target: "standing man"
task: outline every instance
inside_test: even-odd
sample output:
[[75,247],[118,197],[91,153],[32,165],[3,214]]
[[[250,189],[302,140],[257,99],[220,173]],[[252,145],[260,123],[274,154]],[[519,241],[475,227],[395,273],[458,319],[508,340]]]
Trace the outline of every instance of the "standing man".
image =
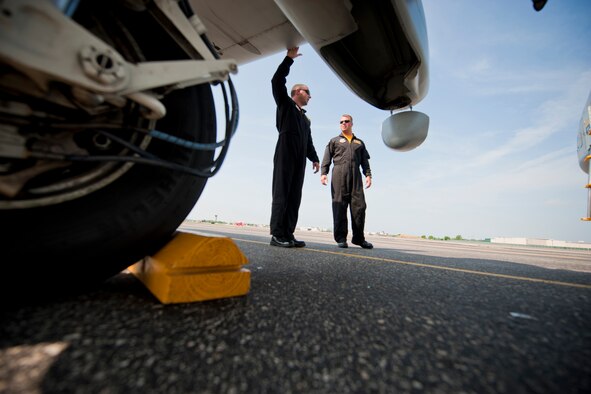
[[348,223],[347,218],[347,208],[350,207],[352,227],[352,243],[360,246],[365,249],[372,249],[373,245],[365,240],[364,231],[366,204],[364,195],[362,175],[359,169],[360,165],[365,179],[365,187],[369,188],[372,184],[371,171],[369,163],[370,157],[363,141],[355,136],[352,129],[353,120],[351,115],[345,114],[341,116],[340,123],[341,134],[331,139],[326,147],[321,167],[321,184],[328,185],[327,175],[332,160],[334,164],[332,173],[331,186],[334,233],[334,238],[340,248],[347,248]]
[[272,210],[270,223],[271,241],[269,245],[283,247],[305,247],[305,242],[294,239],[294,233],[298,218],[298,213],[301,201],[306,163],[306,158],[312,161],[315,174],[319,169],[319,159],[313,144],[309,120],[303,107],[307,105],[311,97],[309,88],[304,84],[297,84],[293,86],[289,96],[286,87],[286,79],[295,58],[302,55],[298,53],[299,47],[289,48],[285,58],[279,66],[272,79],[272,92],[277,105],[276,116],[276,126],[279,133],[274,156],[274,162],[272,192]]

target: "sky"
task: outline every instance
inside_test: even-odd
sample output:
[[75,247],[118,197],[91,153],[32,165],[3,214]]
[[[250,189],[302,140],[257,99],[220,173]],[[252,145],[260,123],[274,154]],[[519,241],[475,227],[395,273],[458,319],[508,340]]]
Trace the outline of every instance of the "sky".
[[[591,222],[581,220],[587,213],[588,175],[579,167],[576,146],[579,123],[591,88],[591,0],[549,0],[542,11],[536,13],[530,0],[475,1],[471,0],[423,0],[429,44],[429,90],[427,96],[412,109],[428,114],[430,121],[428,136],[423,144],[411,151],[401,152],[390,149],[381,140],[381,124],[391,113],[373,107],[359,98],[343,84],[310,45],[303,44],[287,79],[288,88],[297,83],[308,84],[312,97],[306,109],[312,124],[312,137],[320,160],[330,138],[338,135],[340,115],[348,113],[354,117],[353,132],[364,141],[371,157],[372,187],[365,190],[367,206],[365,231],[394,234],[475,239],[498,237],[519,237],[591,242]],[[277,135],[270,79],[287,52],[281,52],[241,66],[232,78],[237,90],[240,107],[239,125],[221,169],[208,183],[187,219],[268,224],[270,219],[273,158]],[[323,186],[308,160],[298,226],[332,229],[330,186]]]

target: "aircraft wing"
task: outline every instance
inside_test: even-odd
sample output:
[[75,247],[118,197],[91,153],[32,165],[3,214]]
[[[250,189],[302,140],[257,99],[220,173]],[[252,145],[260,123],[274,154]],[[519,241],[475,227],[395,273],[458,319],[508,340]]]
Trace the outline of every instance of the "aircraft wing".
[[191,6],[206,27],[209,39],[217,47],[223,58],[233,58],[239,66],[308,42],[341,80],[358,96],[375,107],[386,110],[396,110],[415,105],[426,96],[428,89],[428,45],[424,15],[421,0],[250,0],[190,0]]

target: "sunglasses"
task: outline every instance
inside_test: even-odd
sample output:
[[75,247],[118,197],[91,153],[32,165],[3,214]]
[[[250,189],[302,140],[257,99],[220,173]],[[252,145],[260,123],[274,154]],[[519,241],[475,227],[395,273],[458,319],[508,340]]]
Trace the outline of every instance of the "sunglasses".
[[307,89],[299,89],[307,93],[308,96],[310,96],[310,91]]
[[352,121],[348,120],[342,120],[341,119],[340,124],[350,123]]

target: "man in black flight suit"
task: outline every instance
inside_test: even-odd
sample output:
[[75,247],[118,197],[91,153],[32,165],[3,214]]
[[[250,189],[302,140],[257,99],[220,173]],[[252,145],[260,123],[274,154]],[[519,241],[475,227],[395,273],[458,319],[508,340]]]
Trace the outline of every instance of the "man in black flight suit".
[[286,78],[295,58],[302,55],[298,53],[299,47],[288,49],[287,55],[278,68],[272,79],[272,92],[277,105],[276,116],[276,126],[279,133],[274,156],[274,162],[272,192],[273,199],[270,226],[271,237],[270,245],[282,247],[305,247],[305,242],[294,239],[294,233],[298,218],[298,213],[301,201],[306,163],[306,158],[313,162],[314,173],[319,172],[319,159],[313,144],[310,126],[310,121],[307,117],[303,108],[308,102],[311,97],[309,89],[305,84],[298,84],[294,85],[289,96],[286,87]]
[[334,231],[334,238],[340,248],[348,248],[347,237],[348,232],[347,209],[350,205],[352,228],[352,243],[360,246],[365,249],[370,249],[374,246],[365,240],[364,229],[366,205],[361,174],[359,170],[360,165],[365,177],[365,187],[370,188],[372,181],[369,161],[370,157],[363,141],[355,136],[352,131],[353,121],[351,115],[343,114],[340,120],[341,135],[331,139],[327,145],[321,166],[321,184],[328,185],[327,175],[332,161],[334,164],[331,182],[331,188]]

